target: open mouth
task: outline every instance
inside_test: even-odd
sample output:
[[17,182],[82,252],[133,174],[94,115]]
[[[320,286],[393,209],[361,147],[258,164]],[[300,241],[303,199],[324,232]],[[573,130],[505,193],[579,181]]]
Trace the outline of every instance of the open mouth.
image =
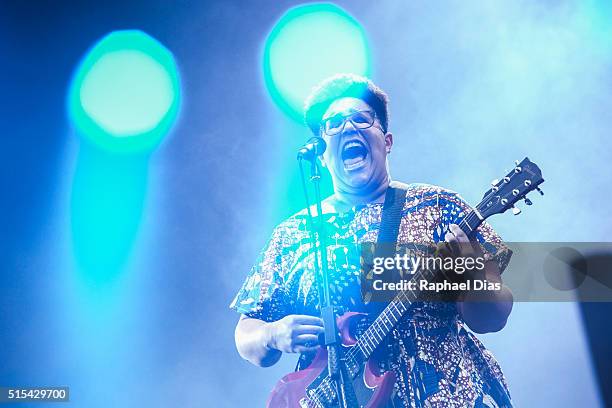
[[363,143],[357,140],[353,140],[348,142],[344,145],[341,153],[341,157],[344,164],[345,170],[352,170],[362,166],[365,162],[368,153],[367,149]]

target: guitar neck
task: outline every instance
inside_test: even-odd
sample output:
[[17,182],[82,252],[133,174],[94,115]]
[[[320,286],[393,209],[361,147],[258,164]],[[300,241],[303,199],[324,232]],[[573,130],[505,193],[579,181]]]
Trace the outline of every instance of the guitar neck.
[[[369,328],[364,332],[355,346],[361,351],[365,359],[369,358],[373,352],[387,335],[397,324],[409,309],[410,305],[416,301],[419,294],[419,290],[406,290],[398,293],[394,299],[390,302],[379,316],[375,320]],[[477,210],[472,210],[458,225],[467,236],[471,238],[484,219]],[[422,279],[432,280],[436,272],[434,271],[420,269],[413,274],[412,279],[418,281]]]

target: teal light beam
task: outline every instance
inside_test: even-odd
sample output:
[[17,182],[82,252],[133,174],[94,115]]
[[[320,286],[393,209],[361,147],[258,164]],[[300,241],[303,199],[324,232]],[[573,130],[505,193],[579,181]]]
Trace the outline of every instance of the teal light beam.
[[112,284],[127,264],[140,231],[140,226],[146,204],[147,185],[149,181],[148,162],[151,153],[170,131],[178,115],[181,97],[178,69],[172,53],[154,38],[139,30],[113,31],[101,39],[88,51],[76,70],[68,94],[68,114],[76,133],[82,138],[72,183],[70,216],[73,250],[77,268],[83,278],[93,287]]
[[111,32],[91,48],[78,67],[71,83],[68,100],[69,115],[79,134],[100,148],[113,152],[136,152],[149,151],[155,148],[169,131],[177,116],[181,100],[179,74],[174,58],[170,51],[152,37],[139,30],[126,30]]
[[369,76],[370,70],[370,54],[365,31],[357,20],[339,6],[327,3],[315,3],[300,6],[290,9],[277,22],[266,39],[263,56],[263,73],[266,86],[274,102],[287,114],[298,121],[302,121],[303,107],[304,100],[314,86],[325,78],[337,73],[352,73]]

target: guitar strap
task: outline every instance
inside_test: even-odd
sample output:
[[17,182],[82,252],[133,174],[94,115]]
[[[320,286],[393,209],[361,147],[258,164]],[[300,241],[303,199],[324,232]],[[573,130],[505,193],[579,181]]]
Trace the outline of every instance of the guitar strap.
[[[402,216],[402,212],[405,202],[407,192],[406,188],[407,186],[402,183],[392,182],[387,190],[381,218],[381,224],[377,240],[377,244],[384,243],[392,243],[397,241]],[[377,251],[383,247],[391,247],[388,245],[377,245]],[[395,250],[394,249],[390,255],[395,255]]]
[[[386,192],[385,199],[383,206],[379,231],[377,241],[372,254],[373,258],[393,258],[397,250],[397,240],[402,217],[402,211],[404,207],[408,186],[405,184],[397,182],[391,182]],[[383,310],[387,302],[381,301],[378,293],[372,292],[368,285],[364,286],[364,281],[362,281],[362,298],[369,314],[376,316]],[[392,281],[394,271],[385,270],[381,278],[387,281]],[[366,278],[368,282],[370,278]]]

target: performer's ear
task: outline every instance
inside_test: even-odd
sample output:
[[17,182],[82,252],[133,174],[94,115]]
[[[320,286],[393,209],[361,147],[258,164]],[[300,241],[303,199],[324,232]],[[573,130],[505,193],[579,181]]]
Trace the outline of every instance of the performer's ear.
[[391,148],[393,144],[393,136],[391,132],[387,132],[385,135],[385,140],[386,152],[388,155],[391,151]]

